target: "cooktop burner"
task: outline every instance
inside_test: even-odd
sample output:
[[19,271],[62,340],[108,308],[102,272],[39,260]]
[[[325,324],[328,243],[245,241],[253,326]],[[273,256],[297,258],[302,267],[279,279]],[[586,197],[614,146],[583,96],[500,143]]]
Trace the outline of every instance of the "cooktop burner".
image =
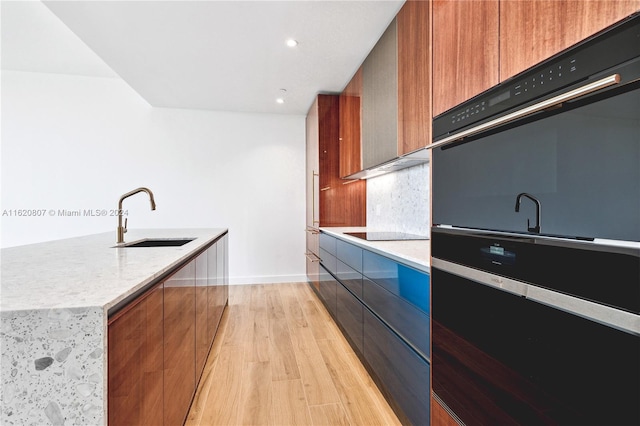
[[370,241],[388,241],[411,240],[428,240],[429,237],[419,235],[411,234],[400,232],[353,232],[344,234],[352,236],[365,240]]

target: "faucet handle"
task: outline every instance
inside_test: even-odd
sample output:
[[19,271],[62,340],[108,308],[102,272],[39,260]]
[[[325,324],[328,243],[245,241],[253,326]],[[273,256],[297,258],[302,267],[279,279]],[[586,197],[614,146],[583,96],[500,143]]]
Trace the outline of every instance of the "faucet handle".
[[126,233],[128,231],[127,228],[128,218],[125,218],[123,233]]

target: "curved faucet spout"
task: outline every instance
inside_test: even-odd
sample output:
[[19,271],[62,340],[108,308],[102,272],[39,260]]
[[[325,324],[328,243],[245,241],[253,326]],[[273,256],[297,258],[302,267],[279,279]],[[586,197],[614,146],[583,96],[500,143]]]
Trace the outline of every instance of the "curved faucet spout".
[[151,207],[151,210],[156,210],[156,205],[153,193],[152,194],[151,190],[145,187],[140,187],[138,188],[126,193],[120,197],[118,204],[118,217],[117,240],[117,244],[124,243],[124,235],[127,231],[127,221],[125,218],[125,224],[126,225],[122,226],[122,206],[124,199],[125,199],[140,192],[145,192],[149,195]]
[[536,224],[534,227],[530,227],[530,222],[527,218],[527,227],[529,232],[540,233],[541,229],[541,204],[539,200],[533,196],[527,193],[521,193],[517,195],[515,207],[515,212],[519,212],[520,208],[521,198],[525,197],[533,201],[536,205]]

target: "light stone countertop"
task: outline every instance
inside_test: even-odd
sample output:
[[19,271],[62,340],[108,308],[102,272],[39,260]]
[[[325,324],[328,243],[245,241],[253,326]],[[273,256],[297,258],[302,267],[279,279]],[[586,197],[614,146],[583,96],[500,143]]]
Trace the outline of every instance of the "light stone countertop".
[[157,229],[153,230],[132,230],[125,234],[126,243],[151,238],[196,238],[181,247],[115,248],[116,231],[106,233],[2,249],[1,254],[2,271],[0,290],[0,376],[1,380],[0,425],[48,424],[102,425],[107,425],[107,326],[109,309],[162,278],[169,272],[183,264],[228,230],[224,229]]
[[176,247],[115,248],[116,231],[111,232],[1,249],[1,275],[0,312],[39,309],[101,307],[107,310],[129,295],[151,283],[165,273],[181,263],[225,232],[227,229],[151,229],[147,230],[131,230],[125,234],[125,242],[129,243],[148,238],[197,238],[182,246]]
[[328,234],[363,248],[393,259],[399,262],[415,268],[424,272],[430,273],[430,240],[379,241],[368,241],[345,234],[351,232],[378,232],[381,230],[375,229],[370,229],[366,227],[323,227],[319,229]]

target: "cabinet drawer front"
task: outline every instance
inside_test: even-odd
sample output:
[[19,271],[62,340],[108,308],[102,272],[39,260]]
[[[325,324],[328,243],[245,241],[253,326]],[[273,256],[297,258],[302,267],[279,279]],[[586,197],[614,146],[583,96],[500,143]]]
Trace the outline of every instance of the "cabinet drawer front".
[[337,239],[325,233],[321,233],[320,236],[320,248],[323,249],[329,253],[335,257],[337,252],[336,247],[336,243]]
[[429,344],[429,335],[430,331],[429,316],[425,313],[411,304],[395,295],[373,282],[365,278],[363,281],[363,300],[368,307],[374,312],[391,328],[411,345],[418,352],[426,359],[430,359]]
[[322,266],[320,268],[319,295],[328,311],[334,317],[336,313],[336,286],[339,285],[335,278]]
[[429,275],[380,255],[364,250],[363,253],[363,275],[392,293],[407,301],[427,313],[429,312]]
[[337,286],[337,311],[336,316],[339,324],[347,335],[350,341],[361,354],[363,350],[363,306],[360,301],[343,286],[339,284]]
[[365,307],[364,312],[364,357],[380,379],[397,404],[408,418],[414,425],[428,424],[430,417],[430,365],[408,346],[391,330],[387,327]]
[[362,299],[363,286],[362,277],[361,273],[346,265],[342,261],[338,260],[337,263],[337,277],[342,284],[350,291],[359,298]]
[[320,255],[321,263],[326,269],[334,274],[337,274],[337,261],[336,257],[324,249],[320,247]]
[[358,247],[340,240],[337,240],[337,258],[344,263],[359,272],[362,272],[362,254],[363,250]]

